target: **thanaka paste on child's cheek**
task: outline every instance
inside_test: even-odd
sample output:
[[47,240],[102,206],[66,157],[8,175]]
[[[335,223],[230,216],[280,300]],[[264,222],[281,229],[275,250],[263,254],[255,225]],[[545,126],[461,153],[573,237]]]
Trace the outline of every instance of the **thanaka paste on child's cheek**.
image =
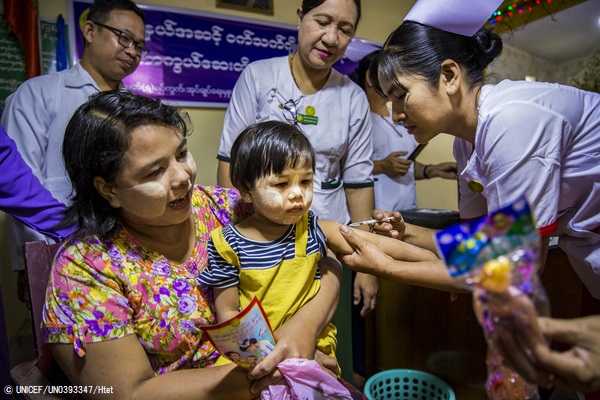
[[256,203],[256,197],[258,197],[263,205],[269,207],[279,207],[279,208],[283,207],[283,199],[280,192],[274,189],[270,188],[262,189],[256,189],[255,198]]
[[305,204],[307,204],[309,208],[312,203],[313,197],[313,192],[312,187],[311,189],[306,191]]
[[115,189],[115,192],[118,196],[121,208],[126,211],[141,218],[150,219],[159,217],[164,214],[167,206],[168,195],[166,190],[162,185],[157,182],[147,182],[124,189]]

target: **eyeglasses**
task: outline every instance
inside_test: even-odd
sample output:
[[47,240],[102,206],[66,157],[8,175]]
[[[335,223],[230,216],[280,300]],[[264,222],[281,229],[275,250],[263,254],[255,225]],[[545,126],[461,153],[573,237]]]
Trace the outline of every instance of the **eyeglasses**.
[[130,35],[125,32],[110,26],[92,21],[91,22],[98,26],[105,28],[109,30],[118,36],[118,42],[122,47],[126,48],[130,48],[135,45],[136,54],[143,58],[148,54],[150,50],[142,43],[135,41]]
[[298,120],[298,116],[297,105],[299,101],[289,100],[282,104],[279,104],[279,106],[282,110],[285,119],[290,123],[297,125]]

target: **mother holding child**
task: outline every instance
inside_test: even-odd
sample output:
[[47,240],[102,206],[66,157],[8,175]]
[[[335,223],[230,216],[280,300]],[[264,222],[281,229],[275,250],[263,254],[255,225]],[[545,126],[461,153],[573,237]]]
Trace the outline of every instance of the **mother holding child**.
[[[332,256],[326,256],[322,234],[314,223],[320,258],[317,274],[306,274],[308,287],[314,287],[313,280],[319,280],[320,288],[313,290],[296,310],[279,324],[275,331],[277,345],[271,354],[249,372],[232,364],[216,366],[217,353],[203,335],[202,326],[215,323],[217,319],[212,290],[197,279],[209,263],[207,247],[212,230],[232,223],[250,230],[256,220],[270,221],[277,234],[254,238],[254,231],[247,236],[258,241],[276,240],[294,230],[295,222],[307,213],[312,189],[300,178],[288,182],[294,195],[280,197],[284,205],[293,197],[302,205],[290,220],[276,220],[257,207],[255,195],[250,203],[245,202],[237,190],[195,185],[196,165],[188,150],[186,137],[190,132],[186,115],[160,102],[124,91],[97,93],[76,111],[66,129],[63,152],[66,169],[73,186],[72,203],[66,211],[63,224],[76,226],[76,230],[57,252],[50,278],[44,314],[44,331],[54,357],[74,385],[111,385],[117,398],[168,399],[248,399],[257,397],[262,389],[283,379],[276,367],[280,361],[290,358],[314,359],[333,374],[339,372],[335,359],[316,350],[317,340],[328,325],[337,305],[340,281],[340,265]],[[422,284],[434,279],[438,287],[448,280],[445,270],[433,254],[392,239],[361,232],[361,236],[406,262],[399,261],[399,267],[430,272],[423,275]],[[289,159],[303,161],[296,164],[287,161],[275,169],[266,158],[267,167],[248,184],[249,195],[263,182],[274,192],[286,193],[283,186],[269,181],[275,175],[301,167],[309,181],[315,163],[308,142],[305,153]],[[351,250],[339,234],[339,224],[320,220],[330,247],[348,254]],[[266,123],[274,126],[255,125],[256,132],[295,128],[285,123]],[[434,261],[410,262],[421,259]]]

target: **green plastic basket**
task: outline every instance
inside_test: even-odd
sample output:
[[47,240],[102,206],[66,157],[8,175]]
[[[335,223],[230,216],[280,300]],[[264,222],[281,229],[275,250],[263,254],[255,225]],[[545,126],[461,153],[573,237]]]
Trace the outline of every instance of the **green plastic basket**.
[[454,392],[448,384],[439,378],[431,374],[421,371],[406,369],[394,369],[380,372],[370,377],[365,384],[364,393],[369,400],[456,400]]

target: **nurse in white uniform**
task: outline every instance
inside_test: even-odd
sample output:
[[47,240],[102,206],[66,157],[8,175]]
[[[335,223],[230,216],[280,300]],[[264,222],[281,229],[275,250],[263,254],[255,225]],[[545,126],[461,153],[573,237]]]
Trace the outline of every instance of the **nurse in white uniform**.
[[[268,120],[287,121],[297,125],[309,138],[316,154],[316,169],[314,177],[314,196],[311,209],[319,218],[335,220],[343,224],[370,219],[374,207],[371,126],[368,102],[362,90],[345,76],[333,69],[332,65],[342,57],[355,32],[360,16],[360,0],[304,0],[298,12],[298,51],[289,56],[257,61],[250,64],[245,68],[235,86],[226,114],[218,155],[219,162],[217,181],[220,186],[231,187],[229,176],[229,161],[231,146],[241,131],[249,125]],[[366,274],[356,274],[353,297],[356,305],[363,299],[362,315],[366,314],[375,307],[378,288],[377,278]]]
[[[542,256],[545,261],[550,235],[559,236],[558,244],[567,254],[571,264],[593,297],[600,299],[600,158],[600,94],[552,83],[506,80],[494,85],[484,84],[484,69],[502,52],[501,38],[481,27],[500,2],[474,2],[467,13],[453,2],[429,4],[429,0],[419,0],[402,23],[389,37],[369,76],[379,91],[392,101],[393,120],[401,122],[418,143],[425,143],[442,132],[455,136],[454,152],[459,168],[460,217],[467,219],[481,216],[511,203],[523,195],[530,203],[544,244]],[[510,329],[505,334],[514,337],[504,344],[514,350],[510,363],[530,381],[544,385],[564,385],[588,391],[600,389],[600,334],[600,314],[586,320],[561,321],[541,318],[537,327],[534,321],[526,321],[524,329]],[[383,258],[377,250],[369,251],[349,230],[345,239],[362,251],[344,259],[347,265],[360,262],[375,264]],[[431,233],[406,223],[404,235],[411,243],[434,249]],[[572,350],[562,353],[551,350],[542,334],[548,339],[558,339],[573,346]]]
[[382,210],[395,211],[409,210],[417,208],[417,200],[415,182],[417,180],[439,177],[447,179],[456,179],[456,162],[448,162],[437,164],[424,165],[416,161],[411,161],[406,158],[416,149],[418,144],[402,125],[402,123],[394,122],[387,103],[387,99],[378,94],[371,83],[367,73],[372,60],[379,54],[379,49],[361,58],[357,68],[349,77],[365,91],[369,103],[372,126],[374,177],[375,185],[375,204],[377,209]]

